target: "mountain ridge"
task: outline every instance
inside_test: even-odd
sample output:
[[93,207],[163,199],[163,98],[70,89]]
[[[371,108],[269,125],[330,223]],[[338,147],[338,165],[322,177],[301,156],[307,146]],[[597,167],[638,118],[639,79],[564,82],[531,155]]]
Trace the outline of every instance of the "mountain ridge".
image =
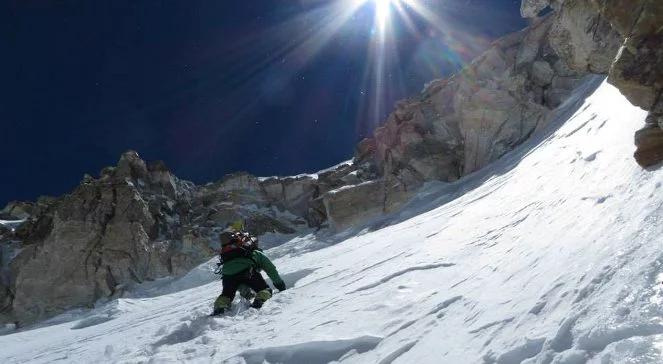
[[72,311],[33,327],[0,337],[2,362],[138,362],[309,363],[476,363],[523,364],[548,363],[565,364],[656,363],[663,359],[659,344],[663,342],[661,272],[661,203],[658,193],[663,181],[661,171],[645,171],[628,155],[636,148],[624,137],[641,126],[648,113],[632,105],[601,77],[591,77],[558,109],[545,132],[470,177],[470,185],[462,181],[429,185],[399,211],[373,228],[342,232],[331,237],[311,233],[300,235],[267,251],[290,289],[276,294],[257,312],[238,299],[228,316],[208,318],[210,306],[221,285],[212,274],[215,260],[209,260],[178,279],[153,282],[134,291],[91,310]]
[[[182,275],[214,254],[218,232],[239,219],[257,234],[289,234],[328,227],[339,232],[388,213],[395,213],[429,181],[453,182],[492,163],[545,128],[556,108],[564,102],[588,73],[608,74],[608,78],[632,103],[649,110],[646,128],[636,134],[636,160],[646,166],[655,164],[660,153],[659,100],[651,94],[658,94],[662,55],[650,46],[660,35],[660,29],[651,26],[661,23],[661,5],[649,0],[641,0],[637,17],[617,11],[616,3],[596,0],[524,1],[522,14],[533,18],[531,27],[495,41],[491,48],[452,78],[430,82],[419,96],[399,102],[383,126],[377,129],[373,137],[359,143],[351,164],[343,164],[314,176],[260,178],[244,173],[228,175],[219,182],[198,186],[173,176],[162,162],[147,164],[134,152],[123,153],[116,167],[104,168],[98,179],[87,175],[73,192],[60,198],[43,198],[32,204],[11,203],[2,211],[4,219],[27,220],[16,228],[0,228],[0,259],[3,263],[0,284],[0,322],[30,323],[76,307],[87,307],[122,294],[131,286],[170,275]],[[541,18],[535,16],[548,5],[555,11]],[[637,62],[639,53],[646,63]],[[48,266],[49,276],[41,273]]]

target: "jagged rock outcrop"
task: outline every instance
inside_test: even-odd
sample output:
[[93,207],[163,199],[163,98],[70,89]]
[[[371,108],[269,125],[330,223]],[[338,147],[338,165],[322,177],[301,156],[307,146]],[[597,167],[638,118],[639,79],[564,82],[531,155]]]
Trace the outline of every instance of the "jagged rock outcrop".
[[610,80],[634,105],[642,107],[648,110],[653,110],[658,101],[663,85],[663,50],[661,46],[663,42],[663,3],[655,0],[626,1],[620,0],[611,1],[601,0],[593,0],[600,14],[611,23],[613,27],[624,39],[621,50],[615,56],[613,67],[610,70]]
[[663,139],[658,129],[663,123],[663,14],[663,3],[659,0],[560,0],[551,3],[544,0],[523,0],[521,7],[523,16],[532,18],[548,5],[552,5],[556,12],[553,18],[552,45],[573,69],[609,75],[608,81],[614,85],[634,104],[650,112],[646,126],[635,135],[635,142],[637,149],[634,156],[638,163],[646,167],[660,163],[663,159]]
[[329,212],[328,218],[331,225],[338,227],[345,227],[350,226],[358,221],[365,220],[381,214],[385,212],[385,208],[383,199],[385,195],[384,189],[384,185],[380,180],[375,180],[334,190],[328,193],[323,200],[325,209]]
[[12,201],[5,206],[0,212],[0,219],[7,220],[18,220],[25,219],[34,214],[35,204],[28,202],[16,201]]
[[246,226],[255,234],[261,235],[267,232],[286,233],[291,233],[295,231],[294,226],[307,224],[301,215],[292,214],[289,218],[284,215],[279,217],[279,211],[285,212],[285,202],[278,200],[272,200],[263,187],[262,183],[258,178],[247,173],[237,173],[225,177],[222,181],[205,186],[196,191],[191,202],[193,221],[207,228],[224,227],[229,225],[238,220],[245,222]]
[[[454,181],[491,163],[526,140],[534,133],[545,126],[552,109],[560,105],[570,94],[587,70],[572,70],[551,41],[553,17],[535,20],[529,28],[496,40],[488,50],[460,72],[448,79],[430,82],[418,97],[399,102],[383,126],[376,129],[374,136],[359,143],[354,160],[372,162],[380,178],[374,183],[348,186],[325,197],[324,202],[332,225],[345,227],[352,221],[351,210],[355,208],[355,215],[362,220],[397,208],[426,182],[431,180]],[[353,197],[362,203],[349,203]]]
[[600,14],[610,21],[613,26],[625,39],[623,44],[614,61],[609,73],[609,81],[613,84],[635,105],[649,111],[646,127],[636,134],[635,141],[637,148],[635,155],[637,162],[644,166],[652,166],[663,161],[663,137],[660,129],[663,125],[663,2],[654,0],[643,0],[631,2],[619,1],[593,0],[598,3]]
[[582,0],[566,0],[561,7],[552,18],[553,23],[549,38],[550,43],[554,50],[566,63],[571,69],[593,73],[607,73],[621,44],[621,36],[613,29],[608,20],[596,11],[595,7],[590,1]]
[[70,308],[91,306],[100,299],[117,296],[132,285],[161,277],[181,275],[215,254],[219,232],[240,219],[253,234],[276,233],[292,233],[299,229],[327,225],[327,212],[322,201],[328,192],[348,184],[361,182],[375,176],[349,162],[318,174],[279,178],[258,178],[247,173],[237,173],[227,176],[218,182],[202,186],[178,179],[168,170],[163,162],[146,163],[133,150],[122,154],[117,166],[104,168],[96,179],[87,174],[75,190],[60,198],[42,198],[36,203],[11,202],[3,211],[4,215],[19,224],[15,231],[0,225],[0,321],[27,323],[56,314]]
[[[560,105],[576,86],[580,78],[590,73],[609,74],[609,78],[634,104],[649,110],[648,124],[636,137],[636,160],[645,167],[662,161],[663,135],[658,129],[663,122],[663,98],[661,90],[663,69],[663,25],[663,2],[653,0],[629,1],[585,0],[523,0],[520,13],[532,20],[532,25],[523,31],[498,39],[488,50],[455,76],[430,82],[419,97],[399,102],[383,126],[376,130],[373,137],[363,141],[358,145],[354,161],[373,161],[379,177],[375,183],[350,185],[322,198],[331,224],[341,228],[357,222],[350,217],[354,208],[358,221],[399,207],[427,180],[453,181],[494,161],[527,139],[533,133],[545,126],[550,110]],[[537,16],[549,6],[554,12],[542,18]],[[347,202],[352,198],[358,199],[358,203]]]
[[650,166],[658,163],[663,160],[663,129],[657,125],[647,125],[646,127],[636,132],[635,137],[635,143],[638,147],[634,155],[635,158],[638,163],[644,166]]
[[520,11],[522,16],[526,18],[532,18],[536,17],[545,9],[550,6],[554,6],[554,1],[548,0],[526,0],[522,2]]
[[28,322],[60,312],[67,308],[92,305],[98,299],[111,296],[127,285],[172,274],[174,270],[185,271],[192,268],[214,252],[206,244],[192,246],[185,254],[190,259],[183,268],[176,256],[182,254],[181,232],[166,220],[176,217],[171,208],[189,193],[187,183],[179,181],[161,166],[147,166],[134,151],[122,155],[117,167],[104,169],[99,180],[86,176],[81,184],[71,193],[55,201],[20,227],[16,233],[22,244],[20,253],[11,261],[9,289],[13,292],[11,316],[22,322]]

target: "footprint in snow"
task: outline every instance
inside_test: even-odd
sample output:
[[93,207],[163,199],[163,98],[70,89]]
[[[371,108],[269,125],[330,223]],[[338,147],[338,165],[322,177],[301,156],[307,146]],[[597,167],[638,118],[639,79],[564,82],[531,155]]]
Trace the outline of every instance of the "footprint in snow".
[[372,336],[364,336],[348,339],[343,339],[324,341],[312,341],[291,345],[254,349],[246,350],[231,358],[226,359],[224,362],[230,362],[231,359],[241,359],[248,364],[261,364],[265,362],[274,363],[293,364],[297,363],[320,364],[338,361],[352,351],[359,353],[363,353],[372,350],[381,342],[383,338]]
[[587,162],[591,162],[595,160],[598,154],[602,152],[601,151],[597,151],[595,152],[590,154],[584,157],[583,160]]
[[201,336],[206,332],[210,330],[218,330],[221,326],[214,320],[210,320],[210,317],[206,315],[202,315],[186,323],[180,324],[167,335],[166,335],[151,345],[155,349],[165,345],[173,345],[190,341]]
[[601,204],[602,204],[608,200],[609,198],[613,197],[611,194],[610,195],[594,197],[583,197],[580,199],[584,201],[587,200],[594,200],[596,205]]

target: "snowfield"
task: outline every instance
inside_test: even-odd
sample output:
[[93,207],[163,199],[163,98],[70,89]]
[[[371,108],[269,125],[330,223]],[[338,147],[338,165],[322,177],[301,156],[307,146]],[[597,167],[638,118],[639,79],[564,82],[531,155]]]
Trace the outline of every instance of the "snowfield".
[[13,230],[17,227],[21,225],[26,220],[1,220],[0,218],[0,226]]
[[561,110],[549,129],[488,168],[455,184],[429,184],[401,213],[376,221],[364,229],[333,235],[302,235],[268,251],[290,287],[257,311],[238,302],[234,314],[220,318],[208,318],[213,300],[221,291],[220,281],[210,273],[215,261],[204,264],[179,280],[156,282],[130,297],[113,300],[93,310],[67,313],[45,324],[0,337],[0,363],[100,363],[313,363],[579,363],[663,363],[663,190],[663,171],[644,171],[633,161],[632,133],[641,127],[647,113],[629,104],[614,87],[594,78],[587,81]]

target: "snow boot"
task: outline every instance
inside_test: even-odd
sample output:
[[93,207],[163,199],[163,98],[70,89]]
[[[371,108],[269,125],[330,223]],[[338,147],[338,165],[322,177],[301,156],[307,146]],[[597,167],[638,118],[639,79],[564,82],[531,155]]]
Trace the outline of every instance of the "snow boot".
[[266,301],[272,297],[272,293],[267,288],[256,293],[256,296],[251,306],[252,307],[258,309],[262,307],[265,302]]
[[222,314],[227,310],[231,308],[232,300],[227,297],[221,295],[215,300],[214,304],[214,308],[213,312],[210,316],[218,316]]

